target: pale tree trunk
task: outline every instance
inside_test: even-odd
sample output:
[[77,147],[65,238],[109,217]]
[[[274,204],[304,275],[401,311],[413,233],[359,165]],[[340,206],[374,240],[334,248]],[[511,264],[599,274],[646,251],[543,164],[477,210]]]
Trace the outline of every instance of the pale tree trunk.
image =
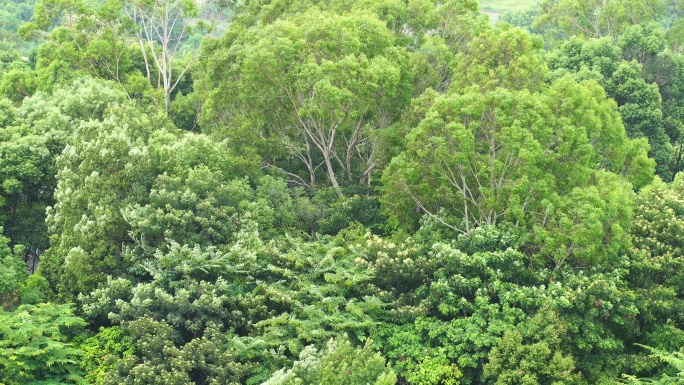
[[[151,7],[141,4],[134,3],[126,8],[127,15],[138,25],[139,29],[137,34],[143,57],[148,81],[151,81],[150,61],[148,57],[148,48],[154,64],[158,71],[158,78],[157,87],[162,88],[164,92],[164,101],[166,112],[169,111],[171,95],[196,58],[197,49],[192,55],[178,76],[174,80],[173,65],[177,59],[177,55],[182,42],[188,35],[187,10],[179,7],[174,7],[169,0],[157,0]],[[177,37],[173,35],[178,26],[180,31]]]
[[343,195],[338,183],[336,179],[335,173],[330,160],[330,156],[329,152],[324,152],[324,158],[327,170],[328,171],[330,180],[334,188],[338,195],[338,196],[342,197]]
[[362,113],[355,127],[351,139],[347,143],[346,157],[345,160],[347,179],[352,182],[353,178],[351,167],[351,160],[353,156],[355,151],[357,151],[357,146],[359,145],[361,128],[364,120],[363,114]]
[[333,147],[337,131],[341,121],[336,122],[331,125],[328,130],[323,129],[320,123],[309,119],[306,123],[299,112],[298,105],[289,89],[282,87],[295,111],[295,117],[303,132],[308,146],[309,140],[318,149],[323,156],[330,181],[338,196],[343,197],[341,189],[337,181],[332,163],[333,158],[339,159],[335,153]]
[[[343,195],[336,178],[334,169],[331,160],[333,156],[335,156],[333,148],[334,141],[339,123],[332,126],[327,137],[319,125],[314,124],[316,132],[314,133],[308,125],[303,126],[307,135],[319,150],[323,156],[327,171],[328,171],[330,181],[338,196],[342,197]],[[304,122],[300,119],[302,123]]]

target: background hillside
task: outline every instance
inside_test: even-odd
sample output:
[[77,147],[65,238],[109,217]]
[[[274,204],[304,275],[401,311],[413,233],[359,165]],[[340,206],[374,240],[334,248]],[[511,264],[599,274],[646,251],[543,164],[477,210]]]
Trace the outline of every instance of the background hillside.
[[479,2],[480,10],[489,16],[492,23],[496,22],[503,12],[510,11],[523,11],[528,9],[534,5],[538,4],[540,0],[480,0]]
[[513,11],[519,11],[524,10],[540,2],[537,0],[480,0],[479,4],[481,9],[489,11],[500,12],[508,10]]

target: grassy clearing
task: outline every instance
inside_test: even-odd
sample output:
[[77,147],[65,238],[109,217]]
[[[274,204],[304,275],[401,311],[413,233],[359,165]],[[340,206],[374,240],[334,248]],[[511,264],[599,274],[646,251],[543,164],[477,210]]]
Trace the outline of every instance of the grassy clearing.
[[517,11],[524,10],[535,4],[539,3],[539,0],[479,0],[480,9],[483,11],[493,11],[499,13],[506,10]]

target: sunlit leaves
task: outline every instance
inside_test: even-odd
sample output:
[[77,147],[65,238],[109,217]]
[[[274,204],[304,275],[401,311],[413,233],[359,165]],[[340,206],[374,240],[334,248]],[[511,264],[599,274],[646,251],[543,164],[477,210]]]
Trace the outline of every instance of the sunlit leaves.
[[[453,94],[437,97],[423,119],[407,137],[407,151],[393,159],[384,176],[386,184],[384,202],[398,221],[407,223],[415,207],[458,232],[466,233],[478,226],[510,223],[530,229],[536,239],[527,239],[532,251],[548,256],[555,265],[562,265],[569,258],[577,258],[576,263],[585,264],[616,256],[618,250],[626,246],[626,231],[629,226],[630,188],[626,181],[641,186],[651,178],[652,161],[646,158],[644,143],[628,139],[613,105],[597,85],[589,82],[580,85],[564,77],[542,93],[497,91],[481,93],[478,88],[466,89],[462,95]],[[609,192],[614,195],[609,199],[605,195]]]
[[78,363],[82,352],[69,342],[68,331],[84,326],[85,322],[80,318],[74,316],[70,305],[39,304],[41,305],[23,305],[13,312],[0,311],[0,381],[9,385],[13,385],[48,382],[58,384],[74,384],[81,380],[81,373]]

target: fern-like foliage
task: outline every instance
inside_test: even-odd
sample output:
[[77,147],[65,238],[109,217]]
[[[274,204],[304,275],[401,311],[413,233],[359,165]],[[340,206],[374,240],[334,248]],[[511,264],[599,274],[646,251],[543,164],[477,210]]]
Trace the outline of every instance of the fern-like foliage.
[[668,352],[653,348],[645,345],[636,344],[650,351],[653,357],[655,357],[664,363],[666,363],[671,370],[670,373],[665,373],[655,378],[637,378],[633,376],[625,376],[628,384],[635,385],[653,384],[656,385],[674,385],[684,383],[684,348],[680,349],[680,351]]
[[85,326],[85,321],[73,315],[70,304],[57,305],[45,303],[37,305],[22,305],[14,312],[0,312],[0,383],[8,385],[68,384],[79,383],[82,378],[78,362],[82,352],[69,342],[68,334],[70,329]]

